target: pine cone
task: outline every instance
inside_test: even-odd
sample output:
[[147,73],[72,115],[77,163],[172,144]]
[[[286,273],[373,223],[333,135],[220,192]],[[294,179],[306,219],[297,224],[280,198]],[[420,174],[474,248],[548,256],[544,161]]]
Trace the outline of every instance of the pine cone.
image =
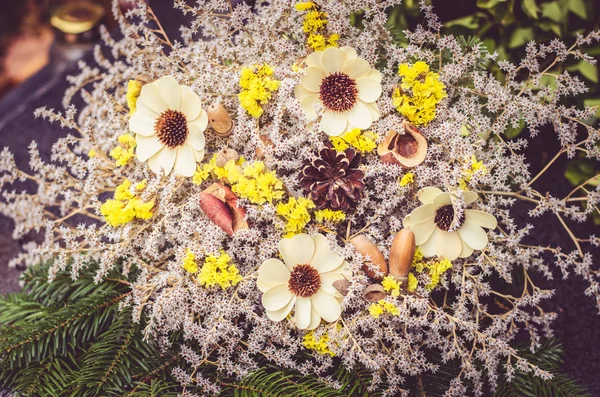
[[346,211],[355,206],[360,199],[365,186],[362,181],[365,173],[357,168],[361,162],[361,157],[352,149],[347,149],[343,152],[337,152],[333,149],[328,147],[321,150],[318,158],[310,162],[306,160],[300,175],[300,184],[315,204],[317,209],[328,208],[332,210],[341,210]]

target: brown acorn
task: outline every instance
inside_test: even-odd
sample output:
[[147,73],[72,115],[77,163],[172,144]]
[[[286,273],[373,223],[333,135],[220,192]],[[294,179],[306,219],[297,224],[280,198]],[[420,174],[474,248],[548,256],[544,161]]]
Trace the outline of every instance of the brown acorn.
[[408,169],[415,167],[423,162],[427,153],[427,142],[421,133],[419,129],[407,122],[403,123],[404,134],[400,134],[394,130],[390,130],[383,141],[378,146],[377,151],[382,162],[399,165]]
[[220,103],[216,103],[208,107],[207,113],[210,125],[214,131],[217,136],[224,137],[231,135],[233,128],[234,123],[228,113],[224,106]]
[[[388,271],[388,265],[383,255],[377,246],[365,235],[357,235],[350,240],[350,243],[354,246],[355,250],[364,256],[368,256],[370,262],[376,266],[383,274],[383,276],[387,275]],[[371,270],[367,264],[363,264],[362,269],[371,279],[378,281],[382,279],[383,277],[378,277],[373,270]]]
[[397,233],[392,242],[390,251],[389,264],[390,274],[401,281],[405,281],[411,268],[416,248],[414,233],[409,229],[403,229]]
[[382,285],[380,284],[372,284],[368,286],[367,286],[363,292],[363,297],[366,301],[371,302],[377,302],[385,298],[385,291]]
[[229,236],[233,236],[234,232],[241,229],[247,229],[248,225],[245,219],[246,214],[245,210],[237,205],[237,196],[227,187],[218,183],[213,183],[200,194],[200,206],[210,220],[226,232]]

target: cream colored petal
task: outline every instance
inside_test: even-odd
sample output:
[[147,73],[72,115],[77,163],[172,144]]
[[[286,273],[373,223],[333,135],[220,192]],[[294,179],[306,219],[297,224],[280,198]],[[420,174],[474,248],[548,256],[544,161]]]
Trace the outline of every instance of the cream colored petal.
[[319,314],[313,309],[312,311],[311,309],[311,320],[309,326],[305,329],[308,330],[313,330],[317,328],[320,324],[321,322],[321,318]]
[[136,104],[136,108],[139,108],[140,104],[144,106],[157,114],[159,114],[163,112],[169,108],[168,104],[161,98],[159,87],[154,83],[143,85],[141,91]]
[[306,96],[301,103],[301,107],[304,112],[307,119],[308,120],[313,120],[317,118],[317,113],[314,106],[316,104],[319,99],[318,100],[318,95],[314,94],[309,94],[311,95]]
[[368,107],[371,113],[372,119],[374,121],[378,120],[380,117],[380,112],[377,104],[375,103],[366,103],[365,105]]
[[368,62],[363,59],[357,58],[347,60],[344,64],[342,71],[355,80],[360,79],[358,78],[369,76],[372,70]]
[[300,102],[309,95],[313,94],[314,96],[314,93],[309,91],[304,87],[300,84],[299,84],[295,86],[294,92],[296,99]]
[[414,224],[411,219],[410,215],[406,215],[403,221],[403,227],[406,228],[411,228]]
[[203,132],[201,132],[197,125],[191,124],[189,126],[189,133],[187,138],[186,143],[190,144],[194,150],[198,151],[199,150],[203,150],[205,146],[205,137]]
[[306,59],[305,62],[308,67],[313,66],[320,66],[321,64],[321,60],[323,52],[324,51],[315,51],[309,55]]
[[466,221],[472,222],[486,228],[491,229],[495,229],[497,226],[497,222],[496,218],[492,215],[488,213],[482,211],[474,210],[465,210],[465,217]]
[[414,233],[415,237],[415,244],[418,245],[424,244],[431,236],[436,227],[435,222],[431,221],[413,225],[410,229]]
[[426,222],[431,221],[435,218],[436,212],[436,207],[432,204],[426,204],[419,207],[412,211],[410,215],[410,222],[414,225]]
[[202,161],[204,158],[205,154],[205,150],[194,150],[194,156],[197,163]]
[[160,174],[162,170],[162,169],[159,162],[159,158],[161,154],[162,151],[168,150],[168,148],[163,148],[163,149],[153,156],[148,159],[148,165],[151,170],[156,174]]
[[150,136],[155,135],[154,127],[157,119],[150,117],[145,113],[137,111],[129,118],[129,129],[137,134],[145,136]]
[[177,155],[174,168],[176,174],[186,177],[192,177],[196,169],[196,161],[193,148],[189,144],[185,144],[177,148]]
[[136,106],[136,112],[139,112],[152,119],[154,119],[158,118],[159,114],[153,110],[147,107],[143,102],[138,100]]
[[457,258],[462,250],[462,243],[459,235],[455,232],[449,233],[437,228],[436,228],[430,238],[429,238],[425,244],[418,246],[425,257],[438,256],[444,257],[451,261]]
[[286,306],[294,296],[289,290],[287,284],[281,284],[268,289],[262,296],[261,301],[266,310],[272,311],[276,311]]
[[310,264],[315,251],[315,246],[314,241],[308,234],[301,233],[289,238],[282,239],[279,243],[279,251],[289,271],[292,271],[294,267],[299,264]]
[[300,83],[307,91],[314,93],[318,93],[320,90],[320,86],[322,81],[326,74],[319,68],[315,66],[311,66],[304,70],[305,75],[301,78]]
[[182,98],[182,102],[181,111],[186,115],[186,119],[189,121],[197,119],[202,109],[201,105],[201,101],[199,97],[196,93],[192,92],[186,92]]
[[170,109],[180,110],[182,102],[182,90],[181,88],[173,76],[168,75],[163,77],[152,83],[157,86],[160,92],[160,96]]
[[438,209],[439,207],[452,204],[451,197],[450,193],[442,193],[434,197],[433,203]]
[[261,286],[259,288],[262,292],[266,292],[261,288],[267,287],[267,289],[280,284],[288,284],[290,276],[290,272],[282,261],[275,258],[271,258],[262,263],[258,271],[257,285],[260,281]]
[[320,315],[322,319],[328,322],[334,322],[340,317],[341,313],[341,307],[339,301],[333,296],[320,289],[316,294],[310,297],[314,310]]
[[342,134],[346,129],[348,123],[346,114],[343,113],[339,113],[327,110],[324,113],[321,119],[320,126],[325,133],[330,136],[338,136]]
[[160,141],[156,135],[148,136],[136,135],[136,156],[140,162],[144,162],[157,153],[164,147],[164,144]]
[[488,241],[488,237],[486,232],[478,225],[474,223],[469,221],[465,221],[464,223],[457,231],[461,239],[465,241],[469,246],[476,250],[483,249],[487,245]]
[[351,47],[346,46],[344,47],[338,48],[346,54],[347,59],[350,59],[357,58],[358,55],[357,54],[355,49]]
[[478,194],[474,192],[470,191],[464,191],[463,194],[464,201],[466,205],[468,205],[474,202],[478,199]]
[[362,78],[357,80],[358,97],[362,101],[369,103],[375,102],[381,96],[382,90],[381,84],[369,78]]
[[173,168],[177,155],[177,149],[173,149],[166,147],[158,154],[158,164],[163,171],[164,171],[165,175],[169,175]]
[[287,305],[280,309],[275,311],[266,310],[267,317],[271,320],[275,322],[278,322],[284,320],[288,315],[291,311],[295,304],[296,298],[297,297],[293,297]]
[[417,194],[418,199],[424,204],[434,203],[433,202],[435,197],[438,195],[443,193],[443,191],[435,187],[427,187],[420,189]]
[[358,101],[351,110],[347,113],[348,121],[350,124],[356,128],[365,129],[371,126],[372,122],[372,116],[370,111],[364,103],[360,101]]
[[469,246],[468,245],[464,240],[460,240],[462,241],[462,248],[461,252],[459,256],[461,258],[466,258],[470,256],[471,256],[474,251],[474,249]]
[[311,319],[311,302],[310,298],[297,297],[295,307],[295,315],[296,327],[300,329],[305,329],[309,326]]
[[344,260],[343,257],[331,251],[326,237],[320,234],[318,234],[312,237],[315,243],[315,252],[310,264],[320,272],[318,273],[326,273],[340,266]]
[[203,108],[201,110],[198,117],[194,120],[190,121],[188,121],[188,126],[193,125],[197,126],[199,130],[203,132],[206,130],[208,123],[208,117],[206,112]]
[[382,74],[378,70],[372,69],[368,76],[368,77],[380,83],[381,83],[382,79]]
[[327,293],[341,300],[343,297],[333,286],[333,282],[344,279],[344,277],[341,273],[335,272],[325,273],[321,274],[321,288]]
[[321,66],[323,70],[326,74],[330,74],[342,71],[347,58],[346,53],[338,48],[334,47],[329,47],[323,52],[321,60]]

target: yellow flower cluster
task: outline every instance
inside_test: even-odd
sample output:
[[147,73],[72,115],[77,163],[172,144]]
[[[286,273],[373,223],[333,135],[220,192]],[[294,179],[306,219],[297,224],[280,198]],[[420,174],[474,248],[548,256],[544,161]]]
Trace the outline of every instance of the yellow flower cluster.
[[262,105],[267,104],[271,96],[272,92],[276,91],[279,87],[280,83],[279,81],[271,77],[274,73],[273,68],[266,63],[262,65],[254,65],[251,67],[243,67],[241,73],[239,83],[241,90],[238,96],[241,105],[253,118],[258,118],[262,115],[263,111]]
[[361,132],[360,128],[356,128],[350,131],[349,131],[338,137],[329,137],[334,147],[338,151],[343,151],[349,147],[352,147],[362,153],[369,153],[377,147],[377,135],[370,131]]
[[130,115],[136,111],[136,107],[137,99],[139,96],[143,85],[141,82],[134,80],[129,80],[128,82],[126,95],[127,105],[130,111]]
[[134,157],[135,153],[136,141],[132,134],[125,134],[118,137],[118,141],[121,145],[116,147],[109,153],[111,157],[116,160],[116,167],[124,166]]
[[468,190],[468,183],[472,178],[475,173],[480,172],[483,174],[487,174],[487,169],[482,161],[477,161],[477,158],[472,154],[470,161],[470,167],[463,171],[463,177],[459,183],[459,187],[463,190]]
[[330,348],[329,345],[329,334],[326,332],[324,333],[318,338],[315,337],[314,331],[310,331],[303,337],[303,341],[302,343],[305,348],[313,350],[322,355],[329,355],[334,358],[335,354]]
[[307,43],[309,47],[316,51],[322,51],[329,47],[338,47],[339,34],[326,35],[325,32],[328,21],[326,13],[319,11],[318,5],[313,2],[303,2],[301,3],[297,3],[295,7],[297,11],[306,12],[303,23],[303,31],[308,34]]
[[114,194],[114,199],[109,199],[101,206],[100,210],[107,223],[114,227],[126,224],[137,218],[138,219],[146,220],[152,217],[152,209],[154,206],[154,201],[144,202],[135,196],[131,191],[131,181],[125,180],[122,184],[117,187]]
[[[452,267],[452,263],[448,259],[444,258],[440,258],[439,260],[431,262],[427,262],[423,261],[422,257],[417,261],[413,259],[413,264],[415,271],[421,273],[427,271],[430,281],[425,287],[427,289],[431,291],[439,284],[440,280],[440,276]],[[416,288],[416,276],[414,283]],[[409,276],[413,274],[411,273]]]
[[384,313],[388,313],[394,316],[399,316],[400,312],[398,308],[392,303],[384,300],[378,301],[380,302],[372,303],[369,308],[369,312],[372,317],[377,318]]
[[183,262],[182,267],[188,272],[193,274],[197,272],[198,270],[198,266],[195,260],[195,256],[191,250],[187,248],[186,253],[186,255]]
[[278,204],[276,210],[277,214],[283,217],[287,222],[285,229],[287,238],[301,232],[309,221],[311,220],[309,209],[315,208],[314,203],[309,199],[301,197],[297,199],[293,197],[290,197],[288,202]]
[[218,284],[222,289],[237,285],[243,278],[239,273],[237,267],[231,262],[232,258],[225,252],[221,252],[221,254],[217,257],[209,255],[205,258],[204,264],[198,276],[199,283],[208,287],[214,286]]
[[346,219],[346,216],[344,212],[340,210],[336,211],[329,209],[324,209],[322,210],[318,210],[314,212],[315,220],[318,222],[322,222],[327,221],[335,223],[340,222]]
[[394,297],[398,297],[400,294],[400,284],[393,276],[389,275],[383,278],[382,283],[384,290]]
[[402,187],[406,186],[411,183],[414,182],[414,174],[409,172],[405,174],[404,174],[399,183]]
[[421,61],[417,61],[414,65],[402,64],[399,67],[399,74],[402,79],[400,86],[394,92],[392,98],[393,104],[401,114],[407,118],[412,123],[416,125],[425,125],[435,118],[437,105],[441,100],[447,96],[445,89],[445,85],[439,81],[439,74],[429,70],[429,65]]

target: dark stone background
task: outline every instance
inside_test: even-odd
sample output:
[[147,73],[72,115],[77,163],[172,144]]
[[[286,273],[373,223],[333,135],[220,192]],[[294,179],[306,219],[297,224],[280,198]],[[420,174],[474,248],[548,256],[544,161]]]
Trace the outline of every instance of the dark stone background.
[[[60,136],[67,133],[59,127],[33,117],[33,110],[42,106],[59,109],[64,91],[68,85],[64,76],[75,72],[74,65],[58,55],[53,64],[13,91],[0,102],[0,147],[8,146],[14,154],[19,167],[27,170],[28,158],[27,147],[32,140],[36,140],[43,157],[49,159],[50,145]],[[563,344],[565,351],[564,370],[587,387],[593,396],[600,396],[600,380],[598,373],[600,366],[600,341],[598,337],[600,328],[600,317],[593,298],[584,296],[585,283],[577,276],[563,281],[557,271],[554,280],[548,281],[539,278],[535,281],[542,287],[555,289],[555,297],[545,305],[546,310],[558,312],[558,319],[553,326],[557,338]],[[15,241],[11,237],[13,222],[7,218],[0,215],[0,294],[18,290],[18,269],[8,269],[7,263],[19,250],[19,246],[35,236]],[[528,222],[535,223],[536,227],[531,239],[545,244],[562,245],[567,252],[574,249],[573,244],[554,217],[549,215],[533,220],[526,216],[527,205],[521,203],[514,213],[517,219],[524,224]],[[532,140],[526,154],[531,164],[531,170],[534,175],[556,151],[559,145],[553,131],[549,130]],[[540,191],[549,191],[559,197],[572,189],[562,175],[567,164],[564,158],[551,167],[549,176],[535,183],[535,187]],[[163,23],[171,37],[176,37],[181,18],[177,12],[171,9],[170,1],[156,0],[150,2],[161,17]],[[581,225],[570,224],[576,235],[584,236],[596,232],[597,227],[589,222]],[[88,53],[84,58],[91,59]]]

